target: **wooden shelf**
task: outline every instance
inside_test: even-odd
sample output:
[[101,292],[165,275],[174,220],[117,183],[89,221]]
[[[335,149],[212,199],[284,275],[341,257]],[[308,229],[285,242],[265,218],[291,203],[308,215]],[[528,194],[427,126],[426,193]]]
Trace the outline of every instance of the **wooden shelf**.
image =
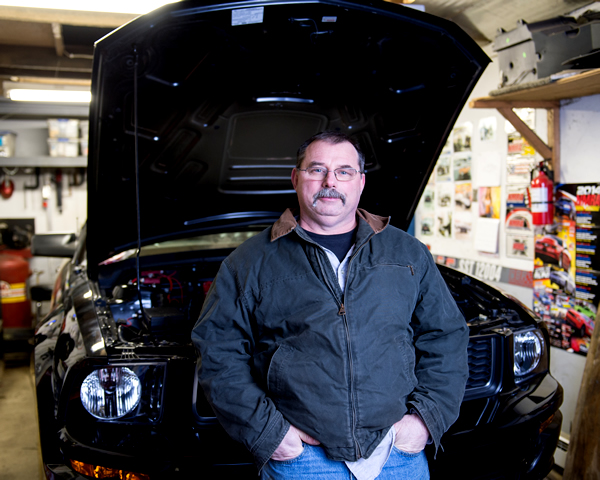
[[[600,69],[595,69],[547,83],[540,82],[528,88],[509,88],[504,92],[497,92],[498,94],[472,100],[468,105],[472,108],[495,108],[509,121],[544,159],[552,161],[552,169],[557,175],[560,171],[560,101],[593,95],[600,94]],[[513,108],[543,108],[548,110],[548,140],[547,144],[516,115]]]
[[[577,98],[591,95],[600,94],[600,68],[591,70],[546,84],[518,90],[510,91],[496,95],[476,99],[470,102],[471,108],[495,108],[494,104],[498,102],[517,104],[514,108],[520,108],[536,104],[545,105],[553,105],[561,100]],[[530,108],[549,108],[545,106],[535,107]]]

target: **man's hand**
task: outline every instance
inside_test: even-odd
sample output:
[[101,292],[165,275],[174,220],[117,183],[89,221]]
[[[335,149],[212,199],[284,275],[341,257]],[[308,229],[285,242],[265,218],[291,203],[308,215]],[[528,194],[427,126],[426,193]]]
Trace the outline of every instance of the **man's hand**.
[[272,455],[270,459],[281,461],[290,460],[299,456],[303,450],[303,446],[302,442],[312,445],[318,445],[321,443],[313,438],[311,436],[291,425],[284,438],[278,447]]
[[415,414],[406,414],[400,421],[395,423],[394,426],[396,433],[394,445],[399,449],[407,453],[418,453],[424,449],[429,437],[429,432],[426,426],[420,417]]

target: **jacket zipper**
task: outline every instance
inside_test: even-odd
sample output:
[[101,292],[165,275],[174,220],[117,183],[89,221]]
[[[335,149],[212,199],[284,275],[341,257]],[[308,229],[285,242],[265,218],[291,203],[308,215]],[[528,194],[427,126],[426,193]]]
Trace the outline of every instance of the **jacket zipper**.
[[[354,398],[354,382],[353,359],[351,349],[351,340],[344,302],[348,283],[348,276],[345,283],[342,300],[338,314],[342,315],[347,337],[348,351],[350,374],[350,388],[351,400],[352,422],[352,436],[355,443],[355,447],[357,459],[359,459],[363,456],[361,450],[360,445],[355,436],[356,422],[356,410]],[[347,268],[349,273],[353,259],[357,256],[358,252],[367,244],[371,237],[371,235],[352,255],[349,259]]]
[[[354,403],[354,386],[353,381],[354,377],[353,366],[353,360],[351,350],[351,342],[349,328],[347,321],[345,308],[343,301],[339,301],[334,288],[331,284],[326,274],[325,276],[326,284],[339,308],[338,314],[342,316],[346,334],[348,353],[348,358],[350,374],[349,385],[350,383],[350,398],[352,421],[352,436],[355,446],[355,452],[358,459],[362,457],[362,453],[358,442],[355,435],[356,417],[356,411]],[[326,272],[319,256],[317,255],[320,267],[323,272]],[[341,293],[344,297],[344,292]]]
[[[348,353],[350,369],[350,376],[351,380],[350,385],[352,417],[352,435],[355,443],[357,459],[359,459],[363,456],[358,442],[355,436],[356,418],[356,409],[354,399],[354,383],[353,360],[351,350],[351,341],[345,306],[344,303],[346,292],[349,282],[349,277],[347,277],[344,288],[342,300],[338,314],[342,316],[346,330],[348,349]],[[370,240],[374,234],[372,234],[356,250],[349,259],[347,268],[348,274],[351,268],[351,264],[354,259],[362,249]]]
[[[351,340],[344,302],[348,281],[345,282],[345,287],[342,293],[342,301],[340,302],[337,297],[335,290],[330,283],[330,282],[326,274],[324,277],[328,288],[334,299],[339,306],[338,314],[342,316],[346,333],[350,374],[350,392],[352,419],[352,437],[354,441],[357,459],[363,458],[359,443],[356,438],[355,434],[356,424],[356,409],[354,399],[354,382],[353,359],[351,351]],[[351,263],[358,253],[370,240],[375,235],[376,234],[374,233],[368,237],[352,255],[348,261],[348,272],[350,269]],[[317,256],[321,270],[326,272],[318,255]],[[322,250],[323,250],[321,246],[317,245]]]
[[355,435],[356,423],[356,410],[354,398],[354,382],[353,359],[351,349],[351,341],[348,323],[343,303],[342,304],[340,310],[344,310],[344,314],[341,315],[343,319],[346,332],[347,341],[348,347],[348,352],[350,375],[350,397],[351,401],[352,423],[352,435],[355,445],[355,451],[358,460],[362,457],[362,453],[358,442]]
[[[336,301],[339,305],[339,309],[338,314],[342,316],[346,333],[350,374],[350,391],[352,420],[352,435],[355,445],[355,451],[358,460],[363,457],[359,443],[357,440],[355,435],[356,423],[356,409],[354,399],[354,382],[353,359],[351,349],[351,339],[344,302],[347,286],[349,282],[346,280],[341,303],[337,300],[336,294],[333,295]],[[372,234],[351,256],[348,261],[348,272],[350,271],[351,263],[358,253],[369,241],[372,236]],[[328,281],[328,286],[333,293],[334,293],[331,286]]]

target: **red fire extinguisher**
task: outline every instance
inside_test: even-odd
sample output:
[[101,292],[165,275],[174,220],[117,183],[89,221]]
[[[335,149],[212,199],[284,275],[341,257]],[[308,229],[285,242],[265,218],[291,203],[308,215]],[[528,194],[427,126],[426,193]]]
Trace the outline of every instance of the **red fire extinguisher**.
[[[532,221],[534,225],[545,225],[552,224],[554,220],[553,183],[545,171],[544,161],[540,163],[532,172],[532,177],[529,190],[529,202],[532,215]],[[533,176],[537,170],[537,176]]]

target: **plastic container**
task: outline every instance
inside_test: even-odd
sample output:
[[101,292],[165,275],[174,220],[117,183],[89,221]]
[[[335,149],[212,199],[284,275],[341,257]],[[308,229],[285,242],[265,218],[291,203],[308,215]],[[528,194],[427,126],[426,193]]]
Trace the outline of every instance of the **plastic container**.
[[9,131],[0,131],[0,157],[14,157],[15,153],[16,133]]
[[49,138],[48,141],[49,149],[49,153],[51,157],[75,157],[79,156],[79,141],[77,138],[73,139],[69,138]]
[[72,138],[76,139],[79,138],[79,130],[80,122],[78,119],[56,118],[50,118],[46,121],[48,122],[49,137],[58,139],[59,138]]

